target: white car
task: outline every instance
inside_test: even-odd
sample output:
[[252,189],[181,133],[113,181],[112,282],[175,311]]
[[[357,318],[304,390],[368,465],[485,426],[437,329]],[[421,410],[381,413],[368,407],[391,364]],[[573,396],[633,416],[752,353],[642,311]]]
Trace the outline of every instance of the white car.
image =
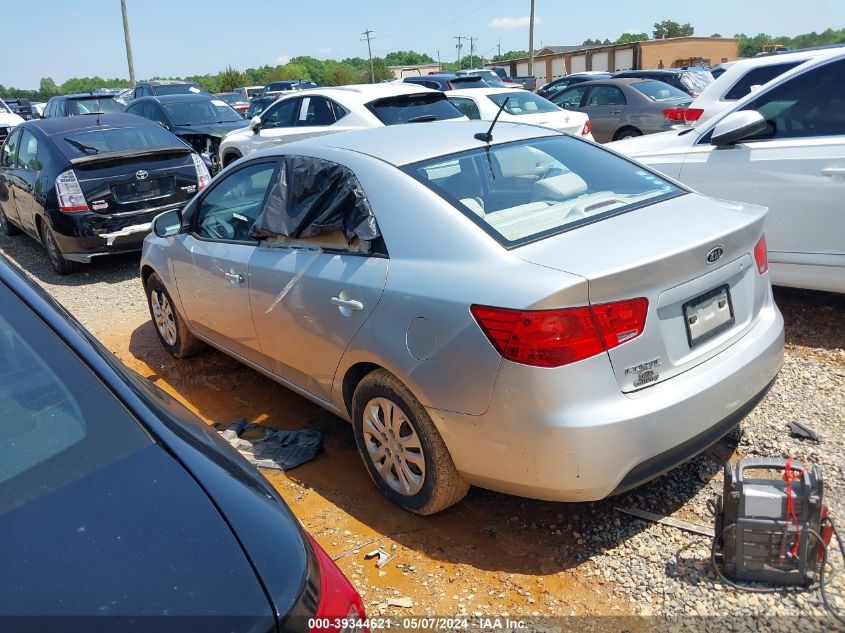
[[766,229],[772,284],[845,293],[845,53],[839,52],[803,64],[741,100],[729,111],[691,128],[614,142],[605,146],[654,168],[703,193],[714,197],[769,206]]
[[463,118],[460,112],[447,101],[443,93],[416,85],[398,83],[394,84],[366,84],[314,89],[293,92],[277,100],[258,116],[252,118],[248,127],[228,133],[220,143],[219,156],[223,167],[253,152],[274,147],[280,144],[333,133],[403,123],[410,123]]
[[16,126],[24,122],[23,118],[16,114],[0,99],[0,146],[4,143],[7,137]]
[[507,102],[498,120],[520,123],[539,125],[585,138],[592,141],[591,125],[587,114],[562,109],[544,98],[526,90],[516,91],[499,88],[452,90],[445,93],[450,102],[468,118],[492,121],[507,98]]
[[712,83],[690,104],[685,113],[685,119],[690,123],[703,122],[732,107],[736,102],[770,81],[807,61],[831,54],[832,50],[828,48],[768,55],[735,61]]

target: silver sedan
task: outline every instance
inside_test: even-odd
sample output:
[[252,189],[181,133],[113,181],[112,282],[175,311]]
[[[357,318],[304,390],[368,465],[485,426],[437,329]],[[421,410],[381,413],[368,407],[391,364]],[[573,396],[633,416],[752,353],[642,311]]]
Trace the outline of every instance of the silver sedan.
[[645,482],[700,452],[732,428],[763,397],[781,367],[784,323],[772,299],[763,232],[764,208],[708,199],[590,142],[537,127],[499,122],[487,139],[488,122],[443,122],[434,124],[397,126],[321,137],[253,155],[227,169],[182,211],[159,215],[144,246],[140,272],[160,339],[174,357],[189,356],[208,343],[351,422],[364,465],[381,491],[400,506],[419,514],[432,514],[461,500],[470,484],[527,497],[566,501],[596,500]]

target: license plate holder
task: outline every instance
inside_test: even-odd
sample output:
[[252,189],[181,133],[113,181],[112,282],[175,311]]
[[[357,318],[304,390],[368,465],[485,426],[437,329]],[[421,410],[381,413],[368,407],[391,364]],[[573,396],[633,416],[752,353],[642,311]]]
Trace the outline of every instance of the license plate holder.
[[715,288],[683,304],[683,313],[689,346],[693,348],[710,340],[734,326],[735,318],[730,293],[729,286],[726,284]]

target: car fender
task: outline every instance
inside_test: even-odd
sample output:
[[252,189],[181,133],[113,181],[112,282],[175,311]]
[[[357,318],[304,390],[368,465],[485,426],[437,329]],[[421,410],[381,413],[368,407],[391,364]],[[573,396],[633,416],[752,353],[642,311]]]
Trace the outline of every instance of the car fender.
[[[157,274],[161,280],[169,294],[176,304],[177,308],[181,315],[186,315],[177,287],[171,258],[167,256],[167,250],[173,247],[171,243],[177,236],[161,238],[150,232],[145,239],[143,243],[140,265],[140,278],[146,295],[146,286],[145,281],[151,272]],[[191,328],[188,320],[183,317],[186,327]]]

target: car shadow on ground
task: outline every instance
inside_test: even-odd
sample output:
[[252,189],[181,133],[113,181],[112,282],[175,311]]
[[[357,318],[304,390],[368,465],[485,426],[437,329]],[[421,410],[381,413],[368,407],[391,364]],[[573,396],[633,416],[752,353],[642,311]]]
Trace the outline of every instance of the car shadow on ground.
[[70,287],[87,285],[93,282],[106,283],[117,283],[139,277],[140,252],[127,253],[107,256],[95,257],[91,264],[82,264],[77,271],[68,275],[59,275],[52,269],[44,249],[39,243],[24,234],[13,237],[0,236],[0,251],[43,284]]
[[[615,507],[633,507],[657,513],[672,514],[709,484],[734,449],[738,435],[731,441],[724,440],[696,458],[652,482],[621,495],[593,503],[559,503],[531,500],[474,488],[461,503],[437,515],[422,518],[399,509],[382,496],[371,481],[356,449],[350,424],[216,350],[208,350],[191,359],[175,360],[164,351],[150,321],[132,331],[125,362],[186,404],[208,422],[230,422],[240,417],[271,427],[288,429],[313,428],[323,435],[324,450],[314,460],[284,474],[263,470],[286,498],[297,515],[314,519],[307,527],[312,531],[359,523],[405,547],[439,561],[469,565],[478,569],[511,573],[551,575],[570,568],[640,533],[648,523],[615,511]],[[121,346],[116,341],[104,341],[113,350]],[[315,508],[312,491],[321,498]]]
[[845,350],[845,330],[842,326],[842,319],[845,314],[845,294],[824,292],[782,287],[774,287],[774,298],[784,317],[787,345],[796,345],[823,348],[829,350]]

